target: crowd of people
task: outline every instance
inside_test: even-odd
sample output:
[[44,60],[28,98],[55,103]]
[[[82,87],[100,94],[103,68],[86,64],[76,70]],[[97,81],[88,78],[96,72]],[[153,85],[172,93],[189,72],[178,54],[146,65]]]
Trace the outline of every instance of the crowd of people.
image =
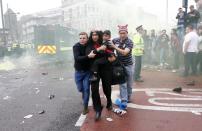
[[132,93],[133,77],[133,61],[132,56],[133,42],[128,36],[128,24],[123,26],[118,26],[119,30],[119,37],[111,40],[111,33],[109,30],[103,31],[105,32],[94,30],[96,31],[91,31],[90,36],[85,32],[81,32],[79,35],[79,42],[74,45],[73,48],[74,58],[75,62],[74,66],[76,71],[75,72],[75,80],[78,90],[78,91],[82,93],[83,105],[84,106],[83,113],[84,114],[88,113],[88,105],[90,90],[90,86],[91,88],[93,105],[95,112],[95,119],[96,121],[100,119],[101,113],[103,108],[100,97],[99,91],[100,79],[102,82],[103,91],[107,99],[107,103],[106,107],[108,110],[112,110],[111,90],[112,92],[111,86],[116,84],[120,84],[120,92],[121,104],[126,105],[130,101]]
[[[145,64],[157,65],[163,68],[165,66],[170,64],[167,63],[172,63],[172,69],[175,71],[180,68],[180,58],[184,57],[184,76],[189,76],[189,68],[191,67],[192,71],[192,75],[197,75],[197,72],[202,73],[202,26],[197,26],[200,15],[197,10],[190,6],[190,12],[186,15],[180,7],[176,18],[178,21],[177,28],[172,30],[170,35],[168,35],[166,30],[164,29],[157,33],[153,28],[149,36],[146,29],[144,30],[142,25],[137,27],[136,32],[133,36],[129,36],[128,31],[128,25],[118,25],[118,37],[111,40],[111,34],[110,30],[100,31],[96,30],[92,30],[89,35],[85,32],[81,32],[79,35],[79,42],[74,45],[73,47],[75,74],[75,80],[78,90],[82,94],[83,106],[83,114],[85,115],[89,112],[88,105],[90,94],[90,88],[92,95],[93,107],[95,111],[95,119],[96,121],[100,120],[103,107],[99,92],[100,80],[102,83],[102,88],[107,100],[106,108],[109,110],[113,109],[111,97],[112,85],[119,85],[120,89],[120,97],[121,103],[126,110],[127,106],[127,103],[130,103],[132,94],[133,82],[144,82],[141,76],[142,63]],[[199,64],[199,70],[196,68]]]

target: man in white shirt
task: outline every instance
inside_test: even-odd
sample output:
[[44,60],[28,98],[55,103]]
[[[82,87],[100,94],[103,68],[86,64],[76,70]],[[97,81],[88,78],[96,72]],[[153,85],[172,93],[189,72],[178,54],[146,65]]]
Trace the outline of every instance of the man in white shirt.
[[199,37],[195,31],[194,32],[193,27],[192,25],[188,25],[186,28],[186,33],[183,45],[183,51],[185,58],[184,60],[185,64],[185,69],[184,76],[188,76],[189,73],[189,69],[191,66],[192,70],[192,75],[196,75],[197,68],[196,63],[197,63],[197,59],[198,47]]
[[199,73],[202,74],[202,26],[200,26],[198,27],[199,41],[199,47],[198,45],[199,49],[198,57],[197,61],[197,65],[199,65]]

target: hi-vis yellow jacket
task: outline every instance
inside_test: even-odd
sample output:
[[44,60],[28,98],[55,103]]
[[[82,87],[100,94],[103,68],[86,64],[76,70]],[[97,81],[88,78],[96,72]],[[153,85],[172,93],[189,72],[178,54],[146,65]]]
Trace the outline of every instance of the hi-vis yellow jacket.
[[144,41],[142,37],[139,33],[138,33],[134,35],[133,39],[134,47],[132,51],[133,56],[142,56],[144,53]]

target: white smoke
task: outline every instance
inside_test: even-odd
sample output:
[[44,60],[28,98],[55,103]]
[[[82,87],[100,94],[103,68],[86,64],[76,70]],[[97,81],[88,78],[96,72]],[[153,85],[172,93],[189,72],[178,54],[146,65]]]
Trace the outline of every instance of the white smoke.
[[1,70],[5,71],[8,71],[16,69],[23,69],[30,68],[34,65],[36,65],[36,58],[27,53],[25,53],[25,54],[18,58],[9,57],[5,57],[1,60],[0,61],[0,72]]

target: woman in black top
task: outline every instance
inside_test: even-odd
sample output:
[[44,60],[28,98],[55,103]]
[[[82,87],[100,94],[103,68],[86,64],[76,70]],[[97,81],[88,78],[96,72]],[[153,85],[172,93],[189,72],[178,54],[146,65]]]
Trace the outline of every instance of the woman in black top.
[[[111,74],[112,76],[111,69],[111,65],[109,64],[105,64],[101,66],[100,66],[98,70],[98,77],[97,81],[93,82],[91,82],[91,87],[93,104],[95,112],[96,112],[95,117],[95,119],[96,121],[100,119],[103,106],[101,105],[101,101],[99,91],[99,85],[100,79],[102,80],[102,84],[104,93],[107,99],[107,109],[111,110],[112,109],[111,92]],[[106,47],[107,46],[102,46],[102,32],[100,31],[93,31],[90,33],[89,42],[89,43],[86,48],[86,54],[89,54],[93,49],[96,54],[95,58],[91,60],[90,64],[92,65],[95,60],[103,57],[107,57],[105,53]]]

